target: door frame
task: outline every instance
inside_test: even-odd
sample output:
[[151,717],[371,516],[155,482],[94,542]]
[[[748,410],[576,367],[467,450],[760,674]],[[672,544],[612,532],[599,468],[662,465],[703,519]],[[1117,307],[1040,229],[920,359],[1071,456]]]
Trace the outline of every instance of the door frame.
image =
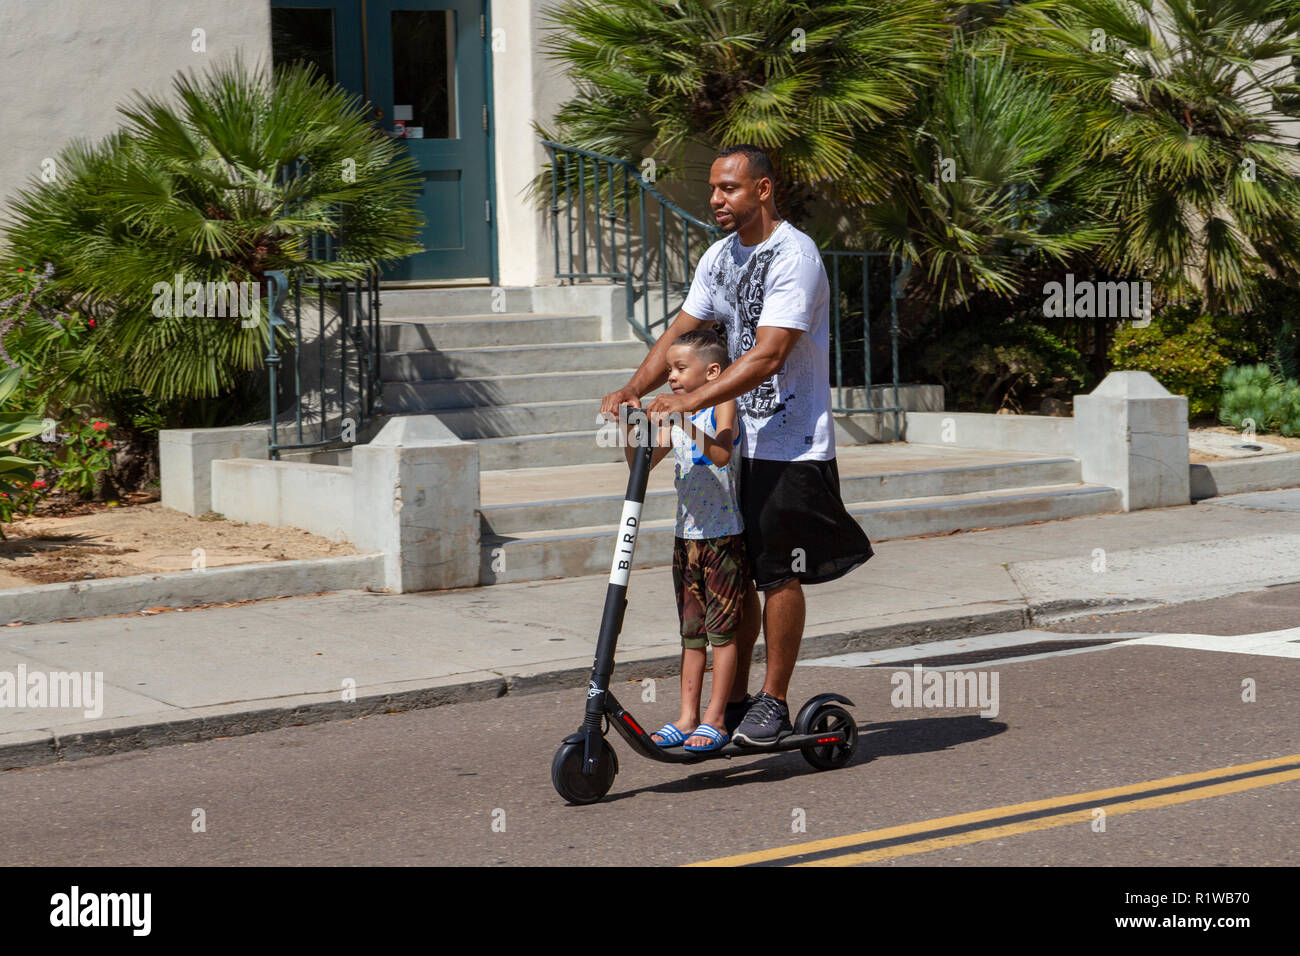
[[[346,57],[359,56],[362,90],[353,91],[369,105],[371,67],[367,25],[367,0],[269,0],[267,25],[270,29],[269,11],[273,8],[328,9],[333,13],[333,56],[337,83],[340,62]],[[485,133],[485,154],[483,158],[487,168],[487,191],[491,212],[487,227],[489,257],[488,284],[495,287],[499,281],[499,209],[495,163],[495,107],[493,77],[492,25],[492,0],[478,0],[481,4],[480,29],[483,57],[483,89],[488,121]],[[450,279],[420,279],[385,281],[381,285],[395,287],[433,287],[466,284],[466,280]],[[340,7],[348,17],[359,17],[360,33],[350,37],[350,31],[340,31]],[[345,52],[343,47],[349,40],[360,47],[355,51]]]
[[483,6],[482,14],[484,54],[484,85],[488,119],[485,146],[488,177],[488,193],[492,214],[489,224],[490,283],[493,287],[499,285],[499,274],[497,228],[500,212],[497,193],[495,170],[495,105],[493,81],[492,18],[492,0],[482,0]]

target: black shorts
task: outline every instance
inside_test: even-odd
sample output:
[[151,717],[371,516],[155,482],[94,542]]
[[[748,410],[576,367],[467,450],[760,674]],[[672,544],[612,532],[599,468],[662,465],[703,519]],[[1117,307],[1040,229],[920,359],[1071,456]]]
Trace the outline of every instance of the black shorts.
[[797,577],[804,584],[824,583],[842,577],[872,558],[873,551],[866,533],[847,511],[840,496],[838,471],[835,459],[786,462],[742,457],[739,489],[748,557],[756,588],[766,591]]

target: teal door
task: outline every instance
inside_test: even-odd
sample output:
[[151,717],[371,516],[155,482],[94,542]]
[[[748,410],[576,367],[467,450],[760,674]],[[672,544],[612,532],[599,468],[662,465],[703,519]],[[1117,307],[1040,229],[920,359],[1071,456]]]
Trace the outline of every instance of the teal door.
[[425,222],[420,241],[425,250],[391,267],[382,277],[387,280],[495,280],[493,209],[491,205],[492,167],[489,134],[489,105],[486,0],[272,0],[273,49],[276,62],[307,58],[321,66],[336,82],[368,100],[374,122],[390,135],[397,135],[422,172],[423,187],[417,203]]

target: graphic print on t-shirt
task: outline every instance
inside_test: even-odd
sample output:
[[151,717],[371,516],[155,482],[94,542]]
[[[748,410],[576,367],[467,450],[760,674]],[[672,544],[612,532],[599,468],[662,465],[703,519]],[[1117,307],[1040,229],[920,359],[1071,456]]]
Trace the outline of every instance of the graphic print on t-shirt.
[[[736,293],[739,316],[735,325],[739,333],[739,350],[733,349],[733,354],[738,355],[748,351],[755,344],[758,322],[763,310],[764,286],[769,266],[776,253],[770,247],[751,255],[741,274]],[[787,407],[780,399],[775,376],[784,372],[785,368],[769,377],[749,392],[738,397],[737,401],[743,413],[754,418],[768,418]]]

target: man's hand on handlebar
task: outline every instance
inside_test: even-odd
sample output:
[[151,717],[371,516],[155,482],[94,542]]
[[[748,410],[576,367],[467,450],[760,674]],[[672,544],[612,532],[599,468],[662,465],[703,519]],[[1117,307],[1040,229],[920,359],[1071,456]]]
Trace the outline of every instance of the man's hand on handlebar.
[[608,420],[616,420],[621,418],[619,410],[621,405],[629,405],[635,408],[641,408],[640,396],[628,386],[608,394],[603,398],[600,413]]

